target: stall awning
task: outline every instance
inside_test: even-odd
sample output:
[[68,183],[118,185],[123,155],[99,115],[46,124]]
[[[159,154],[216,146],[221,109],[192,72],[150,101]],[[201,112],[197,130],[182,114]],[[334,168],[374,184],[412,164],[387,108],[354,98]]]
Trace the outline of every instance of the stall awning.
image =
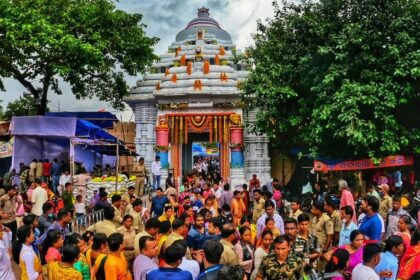
[[331,171],[341,171],[362,170],[380,168],[394,167],[401,166],[414,165],[414,160],[413,156],[395,155],[393,156],[389,156],[385,158],[378,164],[373,163],[371,159],[365,159],[348,161],[344,161],[336,163],[325,163],[321,161],[315,160],[314,163],[314,167],[315,171],[320,171],[324,172]]
[[48,112],[44,115],[47,116],[54,117],[71,118],[75,118],[88,121],[100,127],[101,128],[113,128],[113,126],[114,122],[118,122],[118,118],[113,114],[109,112]]

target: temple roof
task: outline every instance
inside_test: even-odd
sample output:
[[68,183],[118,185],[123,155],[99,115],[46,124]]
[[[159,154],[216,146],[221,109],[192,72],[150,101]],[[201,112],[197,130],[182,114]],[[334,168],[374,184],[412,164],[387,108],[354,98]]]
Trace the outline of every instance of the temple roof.
[[187,39],[192,35],[193,37],[197,33],[197,29],[203,29],[206,34],[210,34],[214,35],[215,39],[231,42],[231,37],[229,33],[222,29],[217,21],[210,17],[209,10],[208,8],[203,7],[198,10],[198,17],[190,21],[187,25],[187,27],[176,35],[176,41],[183,41]]

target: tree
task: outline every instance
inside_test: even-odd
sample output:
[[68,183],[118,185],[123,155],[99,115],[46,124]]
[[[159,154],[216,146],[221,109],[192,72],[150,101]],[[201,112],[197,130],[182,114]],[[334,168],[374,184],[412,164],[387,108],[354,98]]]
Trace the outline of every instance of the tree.
[[420,107],[419,79],[420,75],[420,2],[416,0],[322,0],[313,2],[304,0],[301,4],[284,3],[282,8],[274,3],[275,17],[266,23],[258,22],[258,32],[254,35],[255,47],[248,50],[255,67],[243,85],[244,97],[248,102],[248,109],[259,109],[256,122],[248,125],[252,131],[266,134],[285,150],[296,147],[317,156],[345,158],[369,157],[378,158],[402,152],[409,153],[420,152],[420,117],[417,111]]
[[[13,116],[30,116],[37,115],[38,108],[34,99],[32,96],[25,96],[9,103],[8,104],[6,109],[3,115],[2,116],[4,120],[11,120]],[[46,109],[47,113],[49,111],[48,106]]]
[[141,24],[142,14],[129,14],[123,11],[116,10],[112,0],[58,0],[54,1],[32,0],[0,0],[0,89],[5,90],[1,78],[11,77],[21,83],[32,95],[36,100],[40,100],[38,114],[44,114],[47,104],[48,90],[61,94],[59,76],[65,82],[69,83],[72,91],[77,99],[97,96],[100,100],[107,101],[116,108],[123,108],[122,98],[129,94],[128,87],[124,79],[124,73],[132,75],[145,71],[154,58],[152,46],[157,42],[158,38],[150,38],[146,36],[143,29],[145,25]]

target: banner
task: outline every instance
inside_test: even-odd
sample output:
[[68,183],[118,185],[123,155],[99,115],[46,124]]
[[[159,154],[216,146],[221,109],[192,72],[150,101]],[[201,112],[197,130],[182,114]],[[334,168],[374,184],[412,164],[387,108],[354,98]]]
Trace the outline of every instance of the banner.
[[13,146],[13,138],[12,138],[7,142],[0,141],[0,158],[5,158],[10,157],[12,156]]
[[314,167],[315,171],[320,171],[324,172],[329,171],[338,171],[361,170],[368,169],[383,168],[401,166],[412,165],[414,164],[414,160],[412,156],[407,156],[398,155],[394,156],[389,156],[383,159],[380,163],[375,165],[370,159],[366,159],[351,161],[346,161],[331,165],[326,164],[320,161],[314,161]]

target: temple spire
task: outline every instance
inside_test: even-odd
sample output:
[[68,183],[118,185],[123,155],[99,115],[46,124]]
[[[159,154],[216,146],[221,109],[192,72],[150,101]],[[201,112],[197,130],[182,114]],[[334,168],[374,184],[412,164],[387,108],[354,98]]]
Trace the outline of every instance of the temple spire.
[[209,17],[209,9],[204,7],[203,5],[203,7],[198,9],[198,17]]

